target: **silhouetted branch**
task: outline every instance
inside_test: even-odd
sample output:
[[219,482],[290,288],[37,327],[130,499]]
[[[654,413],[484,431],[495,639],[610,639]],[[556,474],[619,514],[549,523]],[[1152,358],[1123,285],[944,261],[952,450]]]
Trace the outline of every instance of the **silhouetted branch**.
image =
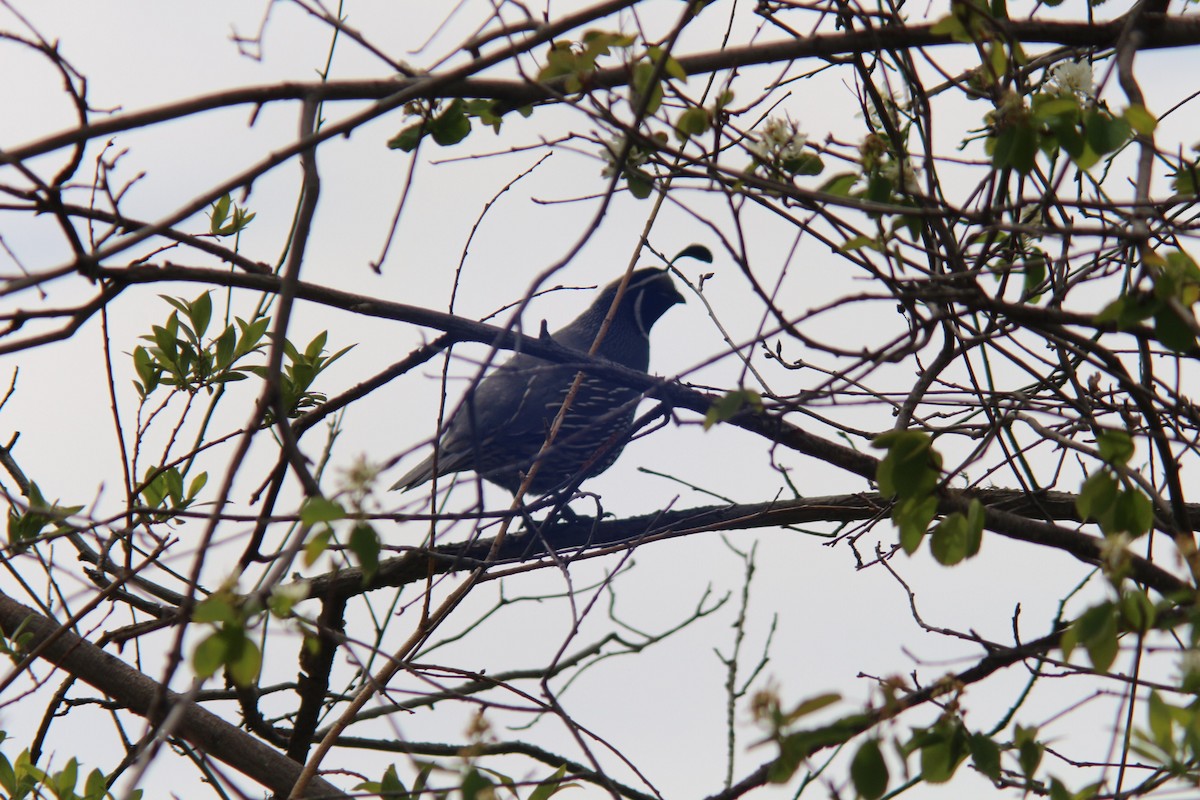
[[[48,643],[41,653],[41,657],[114,699],[123,707],[144,717],[183,705],[177,735],[214,758],[232,767],[277,793],[287,794],[299,775],[301,765],[194,703],[189,702],[123,661],[5,595],[0,594],[0,629],[8,639],[16,638],[25,650]],[[305,797],[345,797],[337,788],[320,778],[314,778]],[[164,705],[154,705],[159,698]]]

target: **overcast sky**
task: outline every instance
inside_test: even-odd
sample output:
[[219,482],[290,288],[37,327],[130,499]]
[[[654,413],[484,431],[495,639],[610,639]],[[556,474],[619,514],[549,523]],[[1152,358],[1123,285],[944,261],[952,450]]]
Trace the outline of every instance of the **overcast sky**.
[[[561,260],[591,227],[606,185],[597,147],[581,138],[553,148],[529,147],[573,132],[595,136],[597,127],[576,111],[547,109],[527,121],[510,114],[501,135],[479,129],[459,148],[423,147],[417,162],[385,145],[407,123],[401,114],[387,115],[320,149],[321,202],[301,277],[315,284],[445,310],[460,261],[464,278],[454,311],[476,320],[522,298],[536,275]],[[566,696],[576,717],[639,762],[666,798],[696,797],[718,787],[724,771],[722,668],[713,648],[728,652],[743,568],[719,537],[706,534],[639,548],[632,571],[616,583],[620,618],[641,631],[661,631],[688,615],[707,589],[735,600],[663,648],[608,663],[586,675]],[[918,630],[902,585],[881,567],[858,570],[851,548],[802,531],[733,532],[728,539],[742,549],[758,544],[746,660],[751,664],[777,618],[770,661],[759,682],[772,681],[788,701],[836,690],[848,699],[832,713],[849,713],[870,697],[873,676],[910,673],[918,663],[924,680],[966,665],[979,648]],[[232,36],[254,37],[267,3],[61,2],[42,0],[14,6],[88,81],[88,97],[96,110],[136,111],[235,86],[316,80],[330,49],[330,29],[292,4],[273,5],[261,46],[237,46]],[[16,456],[48,497],[110,513],[124,502],[97,318],[67,342],[0,359],[0,384],[21,368],[16,392],[0,413],[0,440],[20,432]],[[297,103],[208,113],[117,135],[106,152],[125,151],[111,180],[132,183],[121,206],[129,216],[157,220],[293,140],[299,122]],[[716,502],[687,483],[746,503],[790,495],[760,440],[733,428],[702,429],[693,415],[630,446],[615,467],[586,485],[618,516]],[[1025,638],[1044,634],[1064,588],[1087,573],[1076,561],[987,537],[983,557],[948,571],[921,555],[892,565],[919,593],[920,610],[929,624],[1010,641],[1016,604]],[[421,457],[436,424],[441,362],[436,360],[355,405],[347,413],[330,464],[343,468],[359,457],[381,464],[412,451],[385,484]],[[715,263],[679,262],[689,278],[711,271],[706,297],[735,342],[754,338],[762,315],[747,283],[705,220],[729,235],[732,225],[722,199],[685,189],[666,203],[649,239],[668,256],[697,241],[713,250]],[[799,311],[869,287],[825,246],[776,216],[748,207],[744,221],[752,265],[765,284],[788,270],[780,297]],[[492,4],[468,1],[445,21],[450,4],[350,1],[343,12],[377,47],[422,69],[440,64],[483,19]],[[527,334],[568,321],[591,301],[590,288],[619,276],[633,252],[652,205],[621,194],[577,257],[547,284],[585,288],[552,293],[532,303],[522,322]],[[437,333],[301,304],[292,332],[297,343],[327,329],[330,350],[354,347],[316,387],[331,396],[379,371]],[[58,75],[24,47],[0,40],[0,147],[11,149],[74,124]],[[571,623],[564,604],[518,604],[443,657],[466,668],[496,670],[540,665],[561,643]],[[742,371],[697,297],[669,312],[654,330],[651,371],[725,389],[738,385]],[[789,115],[815,140],[855,141],[863,128],[847,73],[832,71],[790,84],[774,113]],[[281,257],[295,209],[300,168],[293,160],[261,178],[238,200],[257,215],[239,243],[243,254],[274,265]],[[133,419],[131,350],[171,311],[158,293],[196,296],[195,285],[129,290],[109,318],[122,414]],[[0,236],[11,255],[0,253],[0,271],[43,270],[66,263],[70,253],[53,219],[0,212]],[[903,324],[883,302],[877,316],[832,312],[814,320],[808,334],[850,346],[875,342]],[[1039,698],[1050,733],[1066,749],[1112,730],[1111,708],[1079,711],[1058,731],[1052,719],[1075,700],[1047,688]],[[806,497],[867,490],[862,480],[786,451],[774,455]],[[1138,64],[1158,115],[1184,96],[1168,76],[1200,67],[1193,52],[1187,65],[1146,54]],[[984,730],[1000,718],[1024,675],[1013,673],[974,689],[972,722]],[[335,48],[329,79],[388,78],[388,66],[344,37]],[[716,50],[729,22],[729,1],[711,5],[679,44],[681,53]],[[69,305],[91,295],[91,286],[70,278],[2,301],[2,308]],[[396,724],[412,740],[460,740],[465,716],[449,711]],[[61,754],[103,768],[116,755],[82,731],[62,728],[54,741]],[[195,772],[159,766],[147,778],[148,796],[198,796]],[[944,151],[979,123],[983,108],[947,102]],[[506,596],[566,590],[562,575],[547,571],[505,579]],[[789,359],[813,359],[814,369],[771,373],[791,393],[821,381],[822,356],[791,349]],[[226,576],[247,531],[230,527],[207,575],[214,585]],[[892,425],[886,406],[828,412],[866,432]],[[274,456],[264,441],[254,452],[234,499],[242,506]],[[621,563],[617,556],[573,566],[574,587],[587,586]],[[769,753],[743,748],[756,737],[742,708],[738,776]],[[662,2],[646,6],[640,24],[661,32],[681,4]],[[460,380],[472,375],[487,348],[461,347],[450,370]],[[395,210],[413,168],[409,200],[379,274],[369,266],[383,254]],[[419,524],[386,529],[389,544],[417,544],[427,529]],[[1195,117],[1163,121],[1164,139],[1186,143]],[[735,89],[746,98],[779,70],[750,70]],[[192,250],[152,254],[150,260],[215,265]],[[231,406],[213,428],[223,433],[245,422],[249,408]],[[491,583],[461,612],[464,624],[501,591]],[[732,40],[747,41],[757,20],[746,9],[736,14]],[[920,797],[961,796],[979,777],[966,774],[956,790],[921,789]],[[230,450],[217,448],[202,461],[213,476],[226,469]],[[383,757],[359,755],[350,760],[374,778],[383,771]],[[57,152],[31,162],[44,177],[52,175],[65,156]],[[10,8],[0,8],[0,29],[29,35]],[[0,724],[25,747],[17,715],[0,710]],[[561,747],[561,730],[544,725],[528,736]],[[76,181],[86,185],[101,143],[92,143]],[[331,123],[363,106],[347,102],[324,107]],[[286,680],[296,666],[282,650],[270,669]],[[164,448],[170,428],[154,428],[147,451]],[[937,715],[932,707],[905,719],[894,733]],[[392,508],[420,503],[415,495],[382,498]],[[911,365],[892,370],[896,387],[912,381]],[[611,626],[598,611],[588,630],[597,637]],[[352,632],[370,639],[370,623],[351,616]],[[180,227],[201,232],[208,222],[198,215]],[[911,9],[914,16],[942,14],[937,5]],[[246,313],[253,298],[239,297],[234,313]],[[452,403],[466,383],[457,379],[448,389]],[[491,486],[488,500],[498,506],[506,496]],[[321,433],[304,440],[317,457]],[[578,4],[553,3],[555,17]],[[639,467],[674,476],[677,481],[640,472]],[[1069,1],[1057,13],[1080,14]]]

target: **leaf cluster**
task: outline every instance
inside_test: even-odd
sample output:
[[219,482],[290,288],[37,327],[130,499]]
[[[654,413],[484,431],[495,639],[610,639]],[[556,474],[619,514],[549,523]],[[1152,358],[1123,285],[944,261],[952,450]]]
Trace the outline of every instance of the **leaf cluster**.
[[[113,797],[108,788],[108,778],[97,768],[88,773],[82,786],[78,786],[80,766],[76,758],[72,758],[56,773],[39,768],[31,759],[30,751],[26,748],[12,761],[0,751],[0,786],[4,791],[5,800],[23,800],[50,796],[58,800],[106,800]],[[140,800],[143,792],[140,788],[126,794],[131,800]],[[7,733],[0,731],[0,744],[7,738]]]
[[270,323],[270,317],[259,317],[250,322],[237,318],[234,325],[227,325],[210,344],[205,337],[211,322],[213,308],[210,292],[205,292],[192,301],[161,295],[175,309],[163,325],[153,325],[151,334],[140,337],[150,346],[138,346],[133,352],[133,362],[138,378],[134,385],[140,396],[146,398],[161,385],[192,393],[234,381],[244,380],[252,370],[239,362],[263,348],[263,338]]
[[[940,502],[937,489],[941,482],[942,456],[933,448],[931,436],[923,432],[910,430],[889,431],[875,438],[871,446],[888,451],[878,466],[876,478],[881,494],[895,498],[891,518],[899,530],[901,547],[910,555],[917,551],[937,513]],[[966,512],[954,512],[944,517],[932,531],[930,542],[931,553],[938,562],[950,566],[979,554],[984,523],[984,509],[978,500],[972,499]]]

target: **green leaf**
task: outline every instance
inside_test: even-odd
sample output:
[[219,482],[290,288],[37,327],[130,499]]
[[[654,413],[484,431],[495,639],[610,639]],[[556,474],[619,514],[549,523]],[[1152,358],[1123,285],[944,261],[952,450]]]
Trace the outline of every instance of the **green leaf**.
[[227,193],[213,203],[210,212],[210,233],[215,235],[220,233],[224,223],[228,216],[232,203],[231,196]]
[[490,798],[494,796],[494,783],[479,770],[472,767],[467,769],[460,786],[462,800],[476,800],[483,797]]
[[931,438],[922,432],[905,430],[888,432],[877,437],[872,443],[873,448],[887,449],[887,454],[880,462],[876,478],[883,495],[904,497],[927,494],[935,488],[940,478],[941,457],[933,450]]
[[228,648],[227,640],[218,632],[214,632],[200,642],[193,653],[192,663],[193,669],[199,678],[208,678],[215,674],[224,664]]
[[1126,464],[1134,454],[1134,441],[1127,431],[1115,429],[1101,429],[1097,435],[1097,445],[1101,459],[1114,466]]
[[234,683],[241,687],[251,686],[258,677],[261,669],[262,661],[261,652],[256,643],[240,633],[238,645],[227,663],[227,668]]
[[1147,632],[1154,626],[1157,615],[1157,609],[1144,590],[1135,587],[1122,591],[1119,602],[1122,621],[1127,628],[1139,632]]
[[763,408],[761,397],[756,391],[745,389],[734,390],[715,400],[706,412],[703,427],[705,431],[719,423],[729,420],[748,407],[754,411],[761,412]]
[[993,155],[993,164],[997,169],[1012,168],[1023,174],[1027,174],[1033,170],[1038,146],[1036,131],[1028,121],[1020,121],[1009,124],[996,134]]
[[885,176],[876,173],[869,176],[866,188],[862,195],[864,199],[871,201],[883,203],[889,202],[892,198],[894,189],[895,188],[892,180]]
[[1154,315],[1156,336],[1165,346],[1176,352],[1183,353],[1188,352],[1196,346],[1196,335],[1193,329],[1195,318],[1191,318],[1191,324],[1183,320],[1174,308],[1165,305]]
[[796,157],[785,159],[781,162],[782,168],[791,175],[819,175],[824,169],[824,162],[816,153],[805,152]]
[[308,586],[306,582],[296,582],[294,583],[276,583],[271,590],[266,605],[271,614],[282,619],[291,616],[296,605],[308,599]]
[[634,169],[628,169],[624,174],[627,186],[631,194],[636,198],[640,200],[648,198],[653,191],[653,178],[642,170]]
[[222,333],[217,337],[215,344],[215,366],[222,371],[233,363],[237,339],[235,328],[231,325],[226,327]]
[[59,798],[74,798],[75,794],[74,790],[78,779],[78,760],[72,756],[61,771],[53,776],[51,783],[57,790],[55,793]]
[[1023,279],[1023,293],[1026,299],[1036,302],[1039,296],[1042,285],[1046,279],[1047,269],[1047,259],[1044,252],[1040,252],[1031,256],[1022,263],[1020,271]]
[[325,529],[309,538],[306,542],[304,548],[304,563],[306,567],[311,567],[317,560],[329,547],[330,542],[332,538],[332,531],[327,526]]
[[84,790],[84,800],[103,800],[108,795],[107,786],[107,782],[104,774],[98,769],[93,769],[88,775],[85,781]]
[[189,502],[193,500],[206,484],[208,479],[208,472],[200,472],[191,482],[188,487],[188,491],[184,501]]
[[1050,800],[1076,800],[1072,794],[1059,779],[1052,776],[1050,780],[1049,795]]
[[283,344],[284,355],[290,363],[294,363],[302,361],[301,355],[294,345],[290,340],[285,338]]
[[839,693],[833,692],[817,695],[803,700],[784,715],[784,721],[789,724],[815,712],[839,702],[842,698]]
[[226,235],[237,233],[247,228],[249,224],[256,216],[256,212],[247,212],[241,208],[235,208],[234,213],[234,220],[225,230]]
[[790,779],[803,761],[812,753],[819,749],[840,746],[863,730],[867,723],[864,715],[856,714],[837,720],[830,724],[810,730],[804,730],[788,734],[779,740],[780,755],[768,768],[768,780],[775,783],[783,783]]
[[40,536],[47,526],[61,517],[75,513],[82,507],[61,507],[46,500],[36,482],[31,482],[28,491],[28,508],[23,513],[15,506],[10,506],[8,517],[8,535],[10,543],[15,546],[28,542]]
[[1098,323],[1113,322],[1121,329],[1127,329],[1155,315],[1161,306],[1160,302],[1151,295],[1138,293],[1124,295],[1109,303],[1096,317]]
[[1007,73],[1009,61],[1007,49],[1002,44],[992,43],[987,46],[981,58],[981,72],[978,76],[986,86],[993,86]]
[[1089,169],[1100,160],[1100,155],[1085,140],[1079,154],[1072,154],[1072,160],[1078,168],[1085,171]]
[[930,537],[930,550],[935,559],[944,566],[952,566],[963,560],[966,554],[966,521],[963,515],[956,512],[945,517],[932,531]]
[[15,772],[11,764],[7,758],[0,754],[0,788],[5,789],[10,797],[15,796],[17,789],[17,780]]
[[1170,706],[1164,702],[1156,690],[1152,690],[1149,699],[1147,715],[1152,740],[1165,754],[1173,754],[1176,749],[1174,738],[1173,721]]
[[1117,480],[1111,473],[1102,470],[1094,473],[1086,479],[1075,502],[1076,509],[1084,520],[1100,521],[1107,518],[1117,496]]
[[238,621],[240,616],[228,593],[216,593],[198,603],[193,611],[192,621],[202,623],[230,623]]
[[645,103],[645,115],[650,116],[657,112],[662,103],[663,91],[660,81],[653,80],[657,69],[653,63],[646,61],[641,61],[634,67],[633,76],[630,86],[633,91],[633,107],[640,110]]
[[982,503],[977,499],[972,499],[969,504],[966,519],[967,546],[966,557],[970,558],[978,554],[981,548],[983,532],[986,520],[986,514]]
[[365,523],[358,523],[352,530],[348,544],[349,549],[356,557],[363,571],[363,579],[366,583],[374,576],[378,569],[381,549],[381,542],[379,536],[371,526]]
[[1153,134],[1159,121],[1143,106],[1139,104],[1132,104],[1122,112],[1123,119],[1136,131],[1145,136]]
[[862,744],[856,753],[850,765],[850,775],[856,791],[866,800],[879,800],[886,792],[889,781],[889,773],[877,739],[869,739]]
[[968,739],[968,746],[974,768],[995,782],[1001,778],[1001,749],[990,737],[979,733],[971,735]]
[[177,342],[176,335],[178,327],[178,322],[176,314],[172,313],[166,326],[152,326],[153,339],[163,357],[173,360],[177,351]]
[[402,129],[396,136],[387,141],[387,145],[389,149],[398,149],[404,152],[411,152],[416,149],[420,141],[426,133],[426,122],[424,120]]
[[1106,112],[1099,109],[1094,109],[1085,116],[1085,126],[1087,141],[1090,147],[1098,154],[1103,155],[1117,150],[1129,140],[1131,132],[1130,123],[1121,118],[1115,118]]
[[382,778],[376,791],[383,797],[390,797],[396,800],[407,796],[408,791],[398,776],[395,765],[389,765]]
[[1036,740],[1037,728],[1033,727],[1027,728],[1017,724],[1015,729],[1014,742],[1017,748],[1018,763],[1027,780],[1031,780],[1041,762],[1044,751],[1044,746]]
[[328,336],[328,331],[322,331],[314,337],[306,347],[304,354],[305,359],[309,361],[315,360],[324,350]]
[[241,331],[241,337],[238,343],[236,358],[239,358],[259,348],[262,339],[271,322],[271,317],[260,317],[249,323],[239,318],[235,320]]
[[562,789],[568,788],[569,785],[563,785],[563,779],[566,775],[567,767],[564,765],[558,768],[553,774],[537,784],[528,796],[527,800],[547,800]]
[[849,172],[847,173],[839,173],[826,180],[819,188],[820,191],[839,197],[848,197],[853,187],[861,177],[858,173]]
[[702,107],[690,107],[680,114],[675,123],[675,132],[678,139],[683,141],[693,136],[703,135],[711,128],[711,116],[709,111]]
[[1033,97],[1032,112],[1034,120],[1047,124],[1056,129],[1060,127],[1074,127],[1080,118],[1081,110],[1079,99],[1071,95],[1049,94],[1038,94]]
[[938,498],[934,495],[907,497],[897,503],[893,511],[893,521],[899,529],[900,543],[907,554],[911,555],[917,551],[929,526],[937,512]]
[[664,67],[664,72],[668,77],[682,82],[686,82],[688,75],[680,62],[672,56],[667,55]]
[[428,125],[428,133],[438,145],[449,146],[459,143],[471,133],[471,124],[469,118],[465,115],[464,102],[460,99],[454,99],[445,110],[434,118]]
[[159,376],[161,371],[152,361],[149,353],[143,346],[137,346],[133,352],[134,366],[140,380],[140,393],[144,396],[150,394],[159,384]]
[[1060,637],[1059,644],[1063,654],[1063,658],[1064,662],[1069,662],[1071,655],[1076,647],[1079,643],[1079,632],[1077,627],[1073,625],[1064,630]]
[[183,478],[178,468],[173,466],[167,469],[161,473],[160,478],[164,482],[166,489],[167,497],[172,501],[171,504],[176,507],[182,505],[183,495]]
[[1172,187],[1175,192],[1182,195],[1195,195],[1200,185],[1200,171],[1195,161],[1182,163],[1172,175],[1171,182]]
[[321,522],[330,522],[345,519],[347,513],[343,506],[335,501],[330,500],[322,496],[311,496],[305,500],[301,508],[300,517],[303,524],[311,526]]
[[971,517],[958,512],[948,515],[932,531],[930,543],[931,553],[938,562],[946,566],[952,566],[977,553],[980,545],[983,519],[983,511],[977,500],[973,500]]
[[948,782],[953,776],[963,758],[960,748],[956,747],[953,739],[944,739],[928,744],[920,749],[920,761],[922,776],[926,781],[936,784]]
[[1094,668],[1100,672],[1106,672],[1114,662],[1118,651],[1118,631],[1116,610],[1111,602],[1106,602],[1086,610],[1076,622],[1079,640],[1087,652]]
[[1138,488],[1129,488],[1119,493],[1112,509],[1112,525],[1115,531],[1124,531],[1135,537],[1141,536],[1147,533],[1153,525],[1154,519],[1154,511],[1152,501]]
[[212,300],[209,292],[204,292],[189,305],[188,315],[197,338],[203,337],[211,320],[212,312]]
[[975,40],[968,32],[962,20],[956,14],[950,14],[940,19],[932,26],[931,34],[949,36],[954,42],[965,43],[971,43]]
[[869,248],[878,252],[883,252],[884,248],[877,239],[864,235],[856,235],[845,242],[838,248],[839,252],[852,252],[864,248]]
[[492,127],[494,132],[499,132],[502,125],[504,110],[498,100],[479,98],[466,100],[464,106],[467,115],[478,119],[485,125]]

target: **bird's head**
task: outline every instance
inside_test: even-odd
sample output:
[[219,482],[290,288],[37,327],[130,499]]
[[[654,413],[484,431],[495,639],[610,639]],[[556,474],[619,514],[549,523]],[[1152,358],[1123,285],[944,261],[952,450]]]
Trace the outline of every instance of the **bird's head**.
[[[640,334],[648,339],[650,329],[665,312],[673,305],[686,302],[684,297],[680,294],[667,270],[655,268],[642,268],[631,273],[618,314],[628,313]],[[602,294],[602,298],[607,297],[610,305],[620,283],[620,279],[609,285]]]

